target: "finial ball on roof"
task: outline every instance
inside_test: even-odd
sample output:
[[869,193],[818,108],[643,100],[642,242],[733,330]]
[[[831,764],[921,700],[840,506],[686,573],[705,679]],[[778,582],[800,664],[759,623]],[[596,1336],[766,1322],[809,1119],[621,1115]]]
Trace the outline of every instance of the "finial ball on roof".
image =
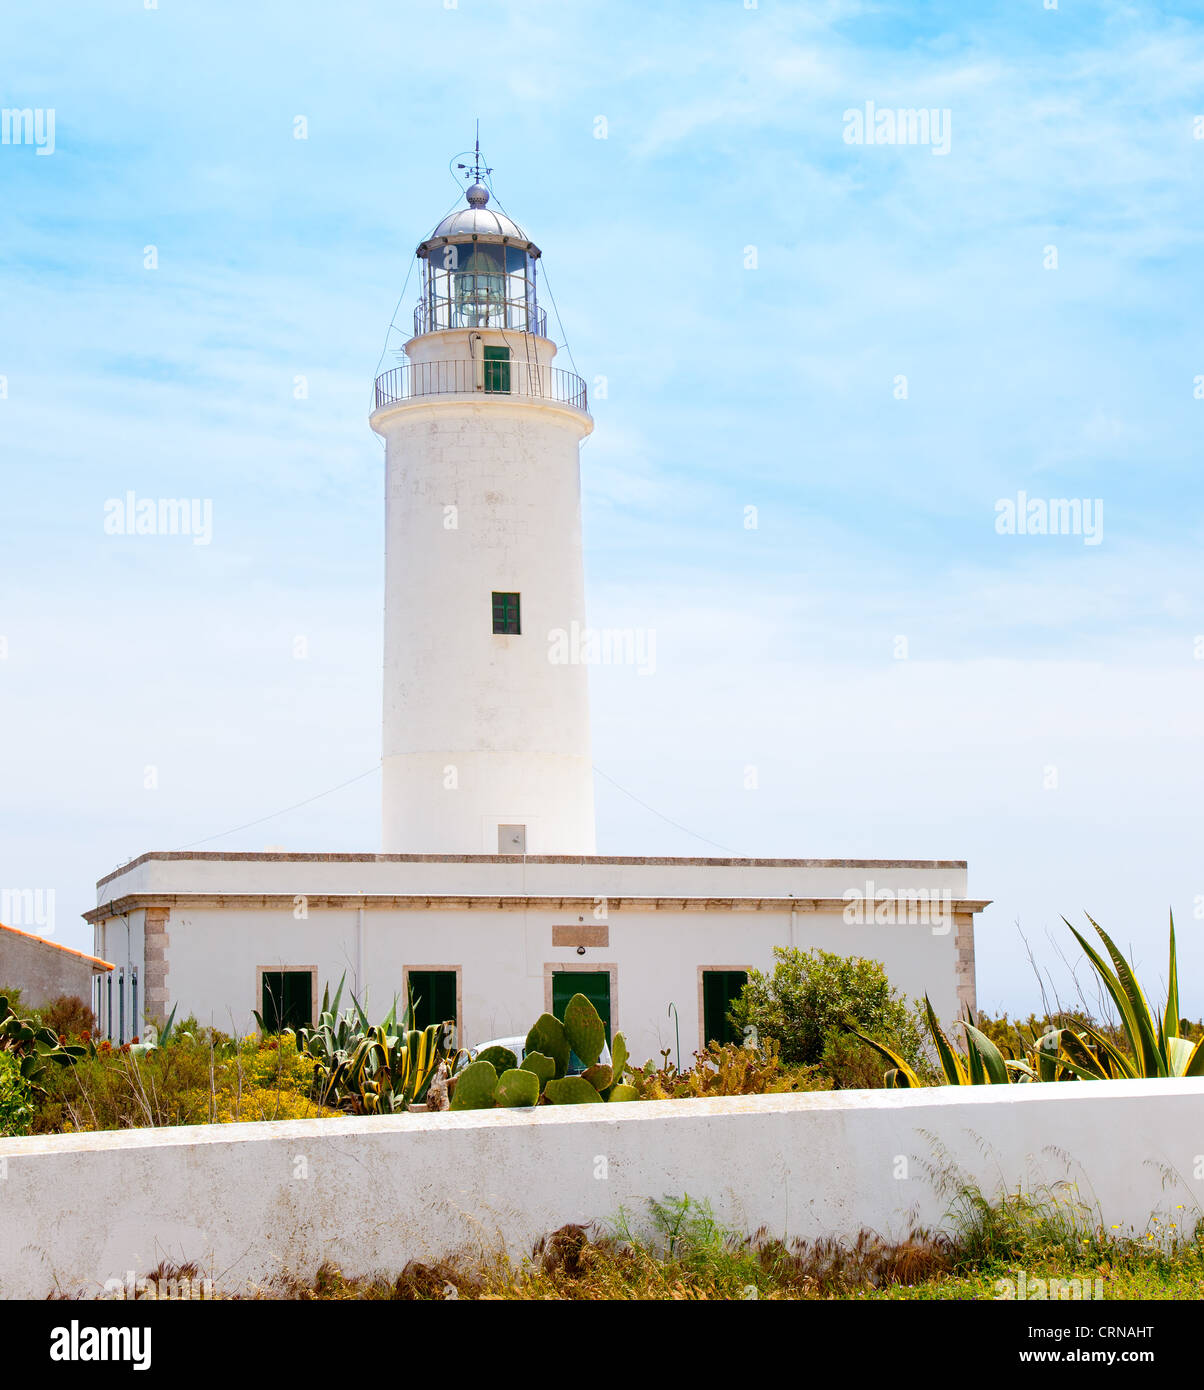
[[469,187],[466,192],[466,198],[469,205],[475,208],[482,208],[487,204],[490,195],[487,189],[479,182]]

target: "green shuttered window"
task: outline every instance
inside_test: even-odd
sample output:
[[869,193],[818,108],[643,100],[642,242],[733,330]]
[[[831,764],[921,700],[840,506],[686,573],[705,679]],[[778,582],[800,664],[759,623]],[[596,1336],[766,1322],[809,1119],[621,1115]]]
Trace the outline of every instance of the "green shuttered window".
[[713,970],[703,971],[704,1042],[709,1043],[713,1041],[721,1043],[740,1043],[743,1039],[741,1033],[727,1018],[732,1002],[740,993],[747,981],[748,975],[746,971],[733,971]]
[[521,633],[520,598],[519,593],[506,593],[494,591],[492,595],[492,611],[493,633],[500,635],[517,635]]
[[432,1024],[441,1024],[449,1021],[457,1025],[456,971],[409,970],[407,978],[411,997],[415,1006],[415,1026],[421,1030]]
[[270,1033],[279,1032],[286,1028],[296,1029],[313,1026],[312,1007],[312,972],[305,970],[263,971],[261,1012],[266,1031]]

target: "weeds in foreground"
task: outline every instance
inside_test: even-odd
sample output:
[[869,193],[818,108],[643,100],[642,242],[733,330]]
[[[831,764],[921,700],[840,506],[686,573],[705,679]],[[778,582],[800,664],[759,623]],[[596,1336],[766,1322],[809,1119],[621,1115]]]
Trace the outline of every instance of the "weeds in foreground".
[[[764,1299],[989,1299],[1001,1297],[999,1283],[1023,1270],[1031,1281],[1052,1276],[1102,1288],[1105,1298],[1199,1298],[1204,1296],[1204,1220],[1189,1234],[1156,1216],[1144,1233],[1102,1227],[1087,1207],[1062,1191],[1036,1196],[1015,1193],[990,1202],[972,1185],[961,1188],[952,1235],[915,1229],[903,1240],[889,1240],[865,1230],[852,1242],[796,1239],[788,1243],[761,1230],[748,1237],[723,1226],[707,1203],[687,1197],[650,1203],[647,1220],[639,1223],[623,1210],[605,1227],[566,1225],[542,1238],[518,1266],[499,1254],[411,1263],[396,1276],[348,1274],[328,1261],[311,1277],[284,1276],[228,1297],[306,1300],[539,1300],[668,1301]],[[186,1272],[196,1285],[196,1268],[155,1270],[160,1286]]]

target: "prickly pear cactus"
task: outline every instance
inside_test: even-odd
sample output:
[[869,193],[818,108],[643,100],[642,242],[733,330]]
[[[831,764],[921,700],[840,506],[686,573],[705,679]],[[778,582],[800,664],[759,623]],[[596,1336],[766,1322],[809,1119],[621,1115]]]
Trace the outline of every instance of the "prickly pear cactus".
[[551,1080],[546,1084],[544,1093],[548,1103],[559,1104],[601,1103],[602,1098],[594,1087],[581,1076]]
[[534,1074],[537,1078],[541,1090],[548,1081],[554,1078],[556,1071],[556,1064],[552,1057],[537,1051],[528,1051],[521,1064],[521,1068]]
[[638,1092],[635,1087],[629,1084],[619,1083],[612,1086],[607,1097],[608,1102],[617,1102],[634,1101],[638,1099]]
[[454,1093],[450,1105],[451,1111],[493,1107],[494,1095],[498,1082],[497,1072],[489,1061],[476,1060],[463,1069],[456,1077]]
[[568,1067],[570,1048],[564,1025],[551,1014],[545,1013],[540,1016],[528,1034],[525,1045],[527,1054],[538,1052],[552,1058],[555,1066],[555,1078],[562,1078]]
[[597,1063],[605,1043],[605,1029],[601,1019],[591,1002],[584,995],[577,993],[569,1001],[565,1010],[564,1026],[570,1047],[586,1069]]
[[476,1060],[483,1060],[491,1063],[499,1075],[518,1066],[518,1059],[512,1051],[500,1046],[495,1045],[482,1049],[477,1055]]
[[539,1078],[532,1071],[521,1069],[510,1069],[503,1073],[498,1080],[494,1096],[497,1105],[503,1107],[523,1107],[534,1106],[538,1103],[540,1092]]
[[613,1081],[616,1086],[621,1083],[629,1058],[625,1037],[622,1032],[616,1032],[612,1044],[612,1068]]
[[610,1066],[599,1063],[587,1069],[583,1074],[583,1079],[589,1082],[599,1093],[605,1093],[611,1086],[613,1077],[612,1070]]

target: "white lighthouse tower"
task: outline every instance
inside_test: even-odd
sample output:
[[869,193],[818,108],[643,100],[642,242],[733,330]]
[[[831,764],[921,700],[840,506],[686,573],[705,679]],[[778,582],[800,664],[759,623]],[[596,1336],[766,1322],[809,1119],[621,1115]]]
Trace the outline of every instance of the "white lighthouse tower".
[[578,450],[593,427],[582,378],[551,365],[556,354],[538,298],[537,269],[541,252],[515,222],[492,207],[478,157],[464,207],[445,218],[417,248],[424,279],[404,364],[378,378],[371,427],[386,440],[386,572],[384,653],[382,847],[385,852],[592,855],[595,837],[586,668],[554,659],[571,647],[562,637],[585,620]]

